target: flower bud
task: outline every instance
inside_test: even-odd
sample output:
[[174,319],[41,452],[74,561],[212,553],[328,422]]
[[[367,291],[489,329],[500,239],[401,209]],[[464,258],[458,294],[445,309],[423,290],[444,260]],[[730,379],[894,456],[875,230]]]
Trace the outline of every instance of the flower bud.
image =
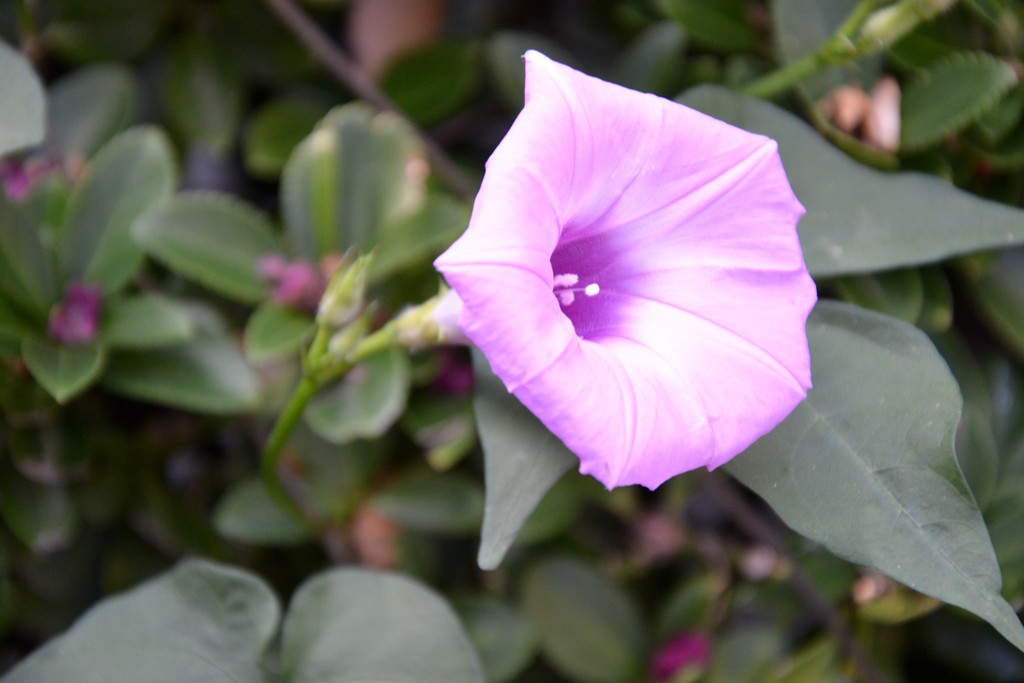
[[65,298],[52,309],[48,323],[48,334],[50,338],[67,346],[75,346],[87,344],[93,341],[98,334],[102,297],[99,286],[73,282],[66,289]]
[[454,291],[443,286],[439,293],[420,305],[406,309],[394,319],[393,323],[399,344],[407,348],[416,349],[442,344],[468,344],[468,340],[457,325],[462,309],[462,301]]
[[861,28],[860,38],[881,48],[890,46],[921,24],[946,11],[954,5],[956,0],[902,0],[894,5],[878,10],[869,16]]
[[320,302],[316,318],[318,324],[333,328],[341,328],[355,319],[363,309],[368,271],[372,260],[372,253],[358,258],[349,265],[341,264],[332,277]]

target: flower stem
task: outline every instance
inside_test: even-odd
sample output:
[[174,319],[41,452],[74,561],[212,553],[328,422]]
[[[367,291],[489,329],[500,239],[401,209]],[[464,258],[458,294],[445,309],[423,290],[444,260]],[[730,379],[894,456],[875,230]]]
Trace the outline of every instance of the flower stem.
[[312,397],[318,392],[322,385],[308,376],[304,376],[293,392],[288,402],[278,418],[265,446],[261,458],[261,475],[265,488],[279,505],[307,527],[312,526],[311,522],[295,500],[287,491],[278,475],[278,466],[286,443]]

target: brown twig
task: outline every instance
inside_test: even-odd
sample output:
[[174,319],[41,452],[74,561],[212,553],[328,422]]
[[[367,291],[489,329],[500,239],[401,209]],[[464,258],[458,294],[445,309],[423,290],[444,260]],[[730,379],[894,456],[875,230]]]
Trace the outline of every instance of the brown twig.
[[[265,0],[279,18],[339,82],[377,110],[395,113],[407,119],[403,112],[381,91],[367,73],[341,51],[293,0]],[[437,143],[417,127],[412,126],[427,152],[431,165],[443,183],[453,192],[463,199],[471,202],[475,195],[474,185]]]
[[[890,679],[880,672],[875,662],[861,646],[846,623],[810,575],[794,562],[789,562],[792,568],[788,581],[803,600],[820,618],[828,630],[836,639],[843,652],[854,664],[861,680],[867,683],[884,683]],[[769,546],[781,556],[788,557],[783,538],[758,512],[729,479],[716,473],[706,477],[708,487],[741,530],[756,540]]]

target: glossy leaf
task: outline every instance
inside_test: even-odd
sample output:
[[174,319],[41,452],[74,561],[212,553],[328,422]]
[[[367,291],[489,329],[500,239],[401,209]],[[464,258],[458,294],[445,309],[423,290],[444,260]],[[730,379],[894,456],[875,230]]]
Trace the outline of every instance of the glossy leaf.
[[232,540],[253,545],[282,546],[305,542],[313,538],[311,531],[292,517],[272,498],[259,478],[251,478],[240,481],[229,490],[219,502],[214,513],[214,525],[219,533]]
[[45,102],[42,86],[30,63],[19,53],[0,40],[0,89],[4,94],[0,107],[0,156],[41,142],[44,134],[45,110]]
[[171,53],[163,84],[163,99],[168,122],[174,132],[184,140],[223,154],[233,148],[241,119],[245,93],[241,81],[240,75],[234,65],[215,42],[190,36],[180,41]]
[[807,267],[816,277],[876,271],[937,261],[952,255],[1011,245],[1024,240],[1024,211],[973,196],[936,177],[915,173],[885,173],[864,167],[833,148],[805,123],[771,104],[713,86],[703,86],[687,92],[680,100],[691,107],[749,130],[775,138],[794,191],[807,210],[798,227]]
[[912,326],[847,305],[822,301],[814,311],[808,327],[815,387],[785,422],[725,467],[767,501],[792,528],[852,562],[871,566],[924,593],[969,610],[988,621],[1011,642],[1024,650],[1024,628],[1011,607],[1000,597],[1000,573],[981,514],[964,481],[953,450],[953,437],[959,421],[962,404],[955,380],[927,338]]
[[530,662],[537,650],[537,636],[527,620],[517,611],[491,596],[476,596],[456,599],[453,604],[466,629],[467,634],[480,656],[488,683],[506,683],[514,679]]
[[475,390],[474,401],[478,430],[484,452],[486,491],[483,527],[481,533],[481,544],[477,560],[481,569],[494,569],[499,565],[527,519],[550,488],[569,470],[578,466],[578,459],[523,406],[505,388],[501,381],[492,373],[482,354],[474,353]]
[[280,175],[289,157],[297,145],[311,132],[327,110],[322,105],[309,100],[293,98],[280,98],[267,103],[257,110],[247,124],[243,140],[243,153],[246,169],[254,176],[266,179],[275,179]]
[[910,323],[915,323],[922,315],[924,304],[924,287],[920,272],[914,268],[869,274],[850,276],[836,280],[832,285],[843,299],[859,306],[895,317]]
[[425,472],[405,477],[385,487],[371,498],[370,503],[375,509],[406,528],[422,531],[442,533],[458,533],[475,532],[479,527],[483,511],[483,494],[476,482],[465,476],[454,473],[436,473]]
[[139,217],[161,205],[171,194],[176,184],[175,167],[169,142],[159,128],[134,128],[120,134],[98,152],[75,187],[70,197],[59,249],[60,262],[65,275],[88,282],[100,284],[106,292],[115,291],[125,285],[142,262],[143,255],[131,234],[132,226]]
[[157,210],[149,213],[136,224],[133,234],[146,252],[169,267],[226,297],[249,303],[261,302],[267,295],[267,284],[257,271],[260,257],[283,252],[282,247],[267,219],[247,205],[222,195],[192,193],[179,195]]
[[265,302],[254,311],[247,322],[244,334],[244,343],[247,356],[254,361],[262,361],[292,354],[299,350],[314,328],[314,321],[307,315],[270,302]]
[[186,344],[154,350],[120,352],[112,355],[104,380],[104,385],[111,390],[139,399],[205,413],[224,414],[247,412],[254,408],[259,396],[258,379],[233,342],[224,336],[202,333]]
[[455,112],[472,96],[479,78],[479,67],[478,46],[449,41],[441,41],[407,51],[390,64],[380,81],[381,88],[412,120],[422,125],[434,124]]
[[526,614],[539,634],[542,651],[553,666],[570,679],[582,683],[616,683],[638,679],[643,667],[647,646],[647,634],[636,607],[621,587],[586,564],[573,559],[557,558],[543,561],[531,568],[523,581],[523,603]]
[[405,407],[409,392],[410,374],[408,357],[405,352],[396,348],[391,348],[375,355],[352,370],[344,380],[322,392],[311,402],[305,413],[306,423],[320,436],[333,443],[344,443],[354,439],[379,437],[395,423]]
[[113,298],[105,302],[102,309],[101,338],[105,345],[112,348],[150,348],[177,344],[188,341],[196,332],[196,327],[187,309],[181,304],[167,297],[156,294],[143,294],[134,296]]
[[669,16],[682,24],[694,42],[713,49],[723,51],[754,51],[760,46],[761,38],[748,19],[746,3],[742,0],[660,0],[663,11]]
[[102,347],[96,344],[73,347],[65,346],[41,337],[32,336],[24,339],[22,343],[22,357],[33,376],[46,391],[59,403],[65,403],[89,387],[99,376],[103,368],[105,357]]
[[930,65],[929,69],[904,88],[901,101],[901,147],[906,150],[919,149],[938,142],[944,137],[960,130],[989,110],[1016,84],[1018,79],[1014,69],[1006,62],[982,52],[958,52],[950,55]]
[[123,66],[115,64],[97,64],[76,70],[56,81],[49,90],[48,145],[58,158],[89,158],[116,135],[132,123],[136,111],[137,88],[131,72]]
[[353,245],[365,252],[372,248],[382,226],[418,210],[423,202],[427,166],[418,142],[408,125],[393,114],[372,112],[366,105],[354,103],[333,109],[295,150],[284,169],[281,190],[282,213],[287,234],[294,250],[305,259],[317,260],[331,253],[341,253]]
[[40,321],[45,319],[58,294],[51,260],[42,243],[40,230],[30,222],[22,210],[9,201],[4,194],[0,193],[0,294],[18,309]]
[[313,683],[329,679],[334,683],[366,683],[370,681],[421,683],[483,683],[484,679],[480,663],[458,620],[448,605],[430,589],[404,576],[353,569],[338,569],[316,576],[301,586],[292,600],[282,631],[282,666],[288,683]]
[[274,636],[280,610],[275,596],[263,582],[249,573],[205,561],[191,560],[180,563],[175,569],[124,593],[100,602],[79,619],[69,631],[45,645],[3,677],[3,683],[43,683],[74,680],[83,683],[135,683],[143,678],[150,683],[181,683],[185,681],[203,681],[207,683],[267,682],[271,679],[261,670],[260,659]]

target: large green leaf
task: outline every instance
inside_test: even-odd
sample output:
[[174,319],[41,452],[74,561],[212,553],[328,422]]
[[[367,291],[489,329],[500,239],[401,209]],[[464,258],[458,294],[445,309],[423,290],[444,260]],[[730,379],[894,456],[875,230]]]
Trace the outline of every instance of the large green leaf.
[[247,205],[224,196],[208,193],[179,195],[159,209],[149,213],[136,223],[133,235],[150,255],[187,277],[194,280],[227,297],[249,303],[260,302],[267,296],[268,286],[257,270],[260,257],[281,252],[282,247],[269,222],[259,213]]
[[957,385],[927,337],[910,325],[845,304],[821,302],[812,314],[808,327],[814,388],[787,420],[727,466],[728,470],[764,498],[791,527],[850,561],[871,566],[917,590],[969,610],[988,621],[1010,641],[1024,650],[1024,629],[1014,611],[1000,596],[1000,573],[984,522],[962,475],[953,450],[953,437],[960,418],[961,400]]
[[169,142],[159,128],[134,128],[119,135],[99,151],[74,189],[70,197],[59,252],[63,272],[70,277],[100,284],[108,292],[117,290],[128,282],[142,261],[143,255],[131,234],[132,225],[140,216],[162,204],[172,193],[176,183],[174,162]]
[[479,80],[480,69],[479,46],[475,44],[450,41],[439,41],[406,51],[390,64],[380,80],[381,89],[395,102],[398,107],[416,123],[425,126],[434,124],[455,112],[471,98]]
[[542,651],[555,667],[566,676],[581,683],[617,683],[636,680],[642,671],[647,647],[647,634],[637,608],[621,587],[585,563],[567,558],[548,559],[530,569],[523,582],[524,606],[527,615],[539,633]]
[[652,24],[635,38],[618,57],[612,76],[613,81],[628,88],[665,95],[677,92],[681,83],[683,55],[688,41],[686,33],[680,24],[672,21],[660,21]]
[[295,149],[283,172],[281,198],[285,227],[293,248],[303,257],[316,260],[330,253],[341,253],[353,245],[365,252],[374,247],[380,227],[418,210],[423,203],[427,168],[420,145],[408,125],[393,114],[372,112],[366,105],[355,103],[336,108],[321,121],[316,130]]
[[163,84],[163,99],[169,125],[181,139],[223,153],[233,148],[241,120],[244,94],[240,75],[232,62],[219,48],[217,42],[190,37],[180,41],[171,53]]
[[382,282],[392,275],[409,267],[433,259],[452,243],[465,229],[468,223],[470,212],[466,204],[441,194],[430,194],[419,211],[390,223],[379,235],[369,273],[370,282]]
[[733,124],[776,139],[793,189],[808,211],[799,224],[800,239],[809,270],[818,277],[867,272],[936,261],[952,255],[1013,244],[1024,240],[1024,211],[973,196],[936,177],[917,173],[885,173],[864,167],[832,147],[804,122],[767,102],[743,96],[721,87],[703,86],[689,91],[679,99],[689,106]]
[[474,353],[474,368],[476,380],[474,403],[478,430],[484,451],[486,491],[484,518],[477,564],[484,569],[493,569],[498,566],[524,524],[545,494],[564,474],[578,463],[576,457],[552,434],[509,392],[492,372],[482,354]]
[[423,472],[404,477],[386,486],[371,498],[370,505],[405,528],[437,533],[458,533],[475,532],[479,527],[483,511],[483,494],[477,482],[468,476],[452,472],[444,473]]
[[484,679],[480,663],[459,622],[449,606],[434,592],[411,579],[396,575],[349,569],[337,569],[314,577],[299,588],[293,599],[283,626],[282,641],[282,663],[287,683],[313,683],[329,680],[334,683],[483,683]]
[[140,399],[201,412],[220,414],[246,412],[254,409],[259,397],[259,385],[257,377],[231,339],[219,334],[201,333],[188,343],[154,350],[125,351],[112,354],[107,371],[104,375],[104,385],[113,390]]
[[340,382],[320,393],[310,404],[305,413],[306,422],[315,432],[328,441],[339,444],[358,438],[377,438],[389,429],[401,415],[408,398],[410,379],[409,359],[405,351],[395,348],[390,348],[375,355],[354,369]]
[[77,507],[68,486],[64,484],[44,484],[25,478],[9,464],[5,464],[0,471],[0,519],[19,541],[37,553],[48,553],[66,546],[74,537],[80,521]]
[[1011,64],[986,53],[976,52],[959,52],[947,56],[932,64],[904,89],[901,102],[901,147],[906,150],[919,149],[938,142],[944,137],[960,130],[992,108],[1019,81]]
[[10,202],[4,194],[0,192],[0,294],[17,308],[39,320],[45,320],[50,308],[57,298],[57,289],[50,258],[43,245],[39,229],[32,224],[21,209]]
[[308,315],[271,302],[266,302],[257,307],[248,320],[244,333],[245,350],[248,357],[254,361],[262,361],[296,353],[310,334],[314,327],[314,322]]
[[183,561],[175,569],[125,593],[103,601],[86,613],[68,632],[45,645],[1,679],[3,683],[50,683],[58,681],[75,681],[81,683],[181,683],[200,680],[206,683],[270,682],[259,664],[276,631],[280,609],[276,598],[267,585],[249,573],[203,561]]
[[488,683],[505,683],[512,680],[528,665],[535,655],[538,646],[536,634],[525,618],[517,611],[490,595],[456,598],[454,605],[482,661]]
[[0,92],[5,93],[0,103],[0,156],[41,142],[44,134],[45,110],[45,102],[42,86],[30,64],[24,57],[0,40]]
[[60,403],[65,403],[88,387],[100,376],[105,358],[104,350],[97,344],[72,347],[65,346],[41,337],[31,336],[24,339],[22,343],[22,357],[33,376],[46,391]]
[[74,71],[58,80],[49,90],[48,145],[59,158],[88,158],[133,121],[136,103],[136,86],[131,72],[123,66],[114,64],[98,64]]
[[188,341],[196,332],[196,326],[185,306],[167,297],[157,294],[142,294],[131,296],[114,298],[104,302],[101,325],[101,338],[105,345],[115,348],[148,348],[172,345]]
[[327,108],[314,100],[283,97],[266,103],[253,114],[246,124],[243,141],[243,155],[246,169],[254,176],[266,179],[276,179],[280,174],[293,150],[313,129],[326,112]]

